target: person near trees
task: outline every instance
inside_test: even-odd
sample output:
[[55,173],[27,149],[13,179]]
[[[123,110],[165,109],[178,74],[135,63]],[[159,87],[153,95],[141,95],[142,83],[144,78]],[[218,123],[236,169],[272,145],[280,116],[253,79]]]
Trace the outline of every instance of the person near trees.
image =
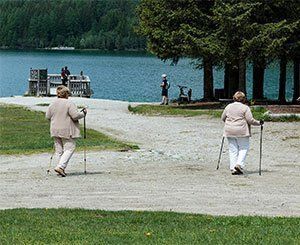
[[61,85],[57,87],[57,98],[48,108],[46,112],[46,117],[50,122],[50,129],[51,137],[53,137],[54,141],[55,152],[58,157],[58,164],[54,169],[60,176],[65,177],[66,175],[65,170],[75,150],[75,139],[80,137],[79,119],[84,118],[88,110],[84,109],[79,111],[74,103],[68,99],[70,94],[69,89],[65,86]]
[[250,126],[254,125],[258,126],[263,124],[263,120],[259,121],[254,119],[249,106],[245,105],[246,101],[245,93],[239,91],[234,94],[233,98],[234,102],[226,106],[222,114],[221,119],[225,122],[224,131],[223,137],[227,137],[229,147],[230,169],[233,175],[243,174],[243,170],[245,166],[245,161],[247,153],[249,149],[249,140],[251,133]]
[[170,85],[167,80],[167,76],[166,74],[162,74],[162,81],[160,86],[162,89],[162,98],[161,105],[168,105],[169,100],[168,97],[168,91],[170,87]]
[[191,87],[188,91],[188,102],[190,103],[191,102],[192,94],[192,90]]

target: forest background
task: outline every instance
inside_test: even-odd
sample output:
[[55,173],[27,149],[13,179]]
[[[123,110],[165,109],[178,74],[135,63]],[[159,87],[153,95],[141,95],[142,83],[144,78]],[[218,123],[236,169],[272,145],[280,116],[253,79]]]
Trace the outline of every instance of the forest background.
[[198,69],[203,69],[204,75],[204,84],[203,89],[204,99],[211,100],[215,99],[213,70],[217,68],[224,68],[224,89],[222,97],[230,99],[235,91],[240,90],[246,92],[246,73],[247,61],[253,66],[253,100],[264,100],[264,78],[267,65],[275,61],[280,63],[278,103],[286,103],[286,71],[288,62],[293,62],[293,102],[297,103],[300,93],[300,22],[299,18],[300,6],[299,0],[150,0],[83,0],[17,1],[1,0],[0,5],[0,47],[16,49],[47,48],[59,46],[71,46],[78,49],[121,50],[147,50],[163,60],[171,60],[174,65],[182,58],[191,58]]
[[19,49],[30,49],[45,48],[61,46],[70,46],[79,49],[121,50],[145,50],[146,44],[146,39],[135,33],[134,28],[137,24],[137,19],[135,9],[139,1],[137,0],[99,0],[94,1],[78,0],[71,0],[29,1],[25,1],[21,0],[17,1],[0,0],[0,47],[4,48]]

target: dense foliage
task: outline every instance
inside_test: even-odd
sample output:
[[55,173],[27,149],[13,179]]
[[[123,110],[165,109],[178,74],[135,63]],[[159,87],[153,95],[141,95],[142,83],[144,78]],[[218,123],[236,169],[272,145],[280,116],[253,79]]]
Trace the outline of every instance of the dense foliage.
[[181,57],[190,57],[198,63],[198,67],[204,67],[204,99],[213,99],[213,66],[223,66],[225,71],[224,80],[224,97],[230,98],[237,89],[246,92],[246,61],[253,61],[253,98],[258,99],[263,99],[263,90],[264,72],[267,64],[275,59],[280,60],[279,101],[285,103],[286,65],[289,60],[294,62],[294,101],[300,95],[299,84],[299,51],[300,47],[299,36],[300,22],[299,18],[300,6],[300,0],[178,0],[141,0],[138,10],[140,27],[139,32],[148,38],[148,49],[162,59],[170,59],[177,61]]
[[138,0],[62,0],[30,1],[20,0],[16,1],[4,0],[0,0],[0,46],[12,48],[41,48],[61,46],[72,46],[76,48],[117,50],[132,49],[141,49],[145,48],[145,39],[137,35],[134,31],[135,22],[136,22],[135,10]]

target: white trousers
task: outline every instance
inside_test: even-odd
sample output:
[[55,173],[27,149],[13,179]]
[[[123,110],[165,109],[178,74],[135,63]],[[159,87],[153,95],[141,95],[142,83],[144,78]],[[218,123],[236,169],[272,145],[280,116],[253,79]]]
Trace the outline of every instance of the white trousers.
[[240,165],[242,169],[243,167],[244,169],[246,156],[249,149],[250,144],[249,143],[249,137],[227,137],[228,142],[229,146],[230,167],[230,170],[234,170],[234,168],[236,165]]
[[64,169],[66,168],[75,150],[76,144],[75,145],[75,140],[71,138],[70,139],[66,139],[57,137],[54,137],[55,153],[56,153],[58,158],[58,162],[57,167]]

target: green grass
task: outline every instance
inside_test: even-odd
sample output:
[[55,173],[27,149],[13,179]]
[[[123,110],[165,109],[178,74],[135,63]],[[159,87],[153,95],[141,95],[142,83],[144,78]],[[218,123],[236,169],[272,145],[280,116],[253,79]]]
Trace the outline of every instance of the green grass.
[[259,107],[259,106],[257,107],[251,107],[251,110],[254,118],[258,119],[256,120],[261,120],[275,122],[295,122],[300,121],[300,118],[295,115],[287,116],[281,116],[277,118],[271,118],[269,115],[265,114],[268,111],[263,107]]
[[[133,107],[130,104],[127,109],[133,113],[150,116],[177,116],[190,117],[204,115],[208,115],[212,117],[219,118],[221,117],[223,110],[217,109],[209,109],[211,110],[203,109],[186,109],[186,107],[181,108],[169,106],[147,105],[140,105]],[[284,116],[276,118],[272,118],[268,115],[265,114],[267,110],[263,107],[251,107],[251,110],[255,119],[260,120],[276,122],[291,122],[300,121],[300,118],[294,115],[288,116]]]
[[[23,107],[6,105],[0,105],[0,154],[28,154],[52,151],[53,147],[53,141],[50,137],[49,126],[49,121],[45,119],[45,114],[42,112],[32,111]],[[85,146],[89,149],[106,150],[123,150],[136,149],[137,146],[118,141],[107,136],[97,131],[91,129],[87,129],[87,139],[78,139],[76,142],[78,151]]]
[[288,218],[278,217],[274,218],[260,217],[249,217],[245,216],[231,217],[216,216],[193,214],[183,214],[168,212],[153,212],[123,211],[115,212],[95,210],[67,209],[12,209],[12,210],[0,210],[0,244],[300,244],[300,218]]
[[194,109],[179,108],[177,107],[168,106],[148,105],[140,105],[133,107],[129,104],[128,109],[128,110],[136,114],[139,114],[151,116],[179,116],[190,117],[203,115],[207,115],[215,117],[221,117],[222,111],[223,110],[216,110],[198,109],[200,110]]

